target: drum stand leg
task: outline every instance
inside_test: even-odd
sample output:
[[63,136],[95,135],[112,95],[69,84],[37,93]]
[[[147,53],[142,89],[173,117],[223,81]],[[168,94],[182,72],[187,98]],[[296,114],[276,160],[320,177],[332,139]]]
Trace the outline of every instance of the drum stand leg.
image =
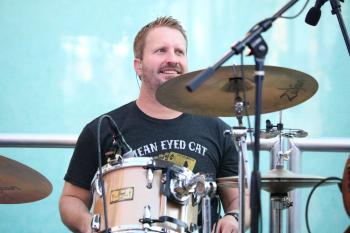
[[202,199],[202,233],[210,233],[211,231],[211,208],[210,199],[209,195],[205,195]]
[[271,194],[270,198],[272,211],[270,233],[282,233],[282,210],[288,208],[292,206],[292,202],[286,193],[284,194]]

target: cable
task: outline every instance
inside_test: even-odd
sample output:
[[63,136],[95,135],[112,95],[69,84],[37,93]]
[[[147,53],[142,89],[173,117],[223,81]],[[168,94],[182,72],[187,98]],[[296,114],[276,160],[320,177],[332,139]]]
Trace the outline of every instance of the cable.
[[275,16],[267,18],[259,22],[254,26],[252,27],[251,31],[255,29],[258,25],[259,26],[264,28],[264,31],[268,29],[264,27],[268,26],[269,27],[273,21],[274,21],[278,18],[291,19],[293,19],[299,16],[305,9],[309,1],[310,0],[306,0],[306,2],[302,8],[296,15],[292,16]]
[[[111,116],[107,115],[103,115],[102,117],[106,118],[110,121],[108,121],[111,128],[112,129],[117,132],[117,137],[113,132],[113,137],[116,141],[117,138],[121,140],[122,142],[123,143],[119,145],[123,148],[122,149],[131,151],[132,149],[125,140],[117,124],[113,119]],[[122,153],[124,152],[123,150]]]
[[[106,200],[105,190],[102,171],[102,161],[101,142],[101,128],[102,122],[104,119],[108,119],[109,124],[111,128],[115,130],[118,134],[123,143],[122,147],[126,145],[127,149],[131,150],[131,148],[126,142],[120,131],[118,126],[111,116],[107,115],[103,115],[98,119],[97,132],[97,136],[98,156],[98,175],[99,173],[98,180],[99,184],[101,188],[103,204],[105,220],[105,232],[107,233],[109,232],[108,225],[107,207]],[[114,132],[113,134],[113,138],[115,138]]]
[[309,225],[308,214],[309,205],[312,194],[313,194],[317,187],[319,187],[319,186],[327,181],[332,180],[336,180],[341,181],[343,180],[337,177],[328,177],[324,179],[314,186],[311,191],[308,197],[306,205],[305,216],[305,220],[308,233],[311,233]]
[[288,19],[292,19],[296,18],[304,11],[310,0],[306,0],[306,2],[302,8],[296,15],[292,16],[280,16],[280,18]]
[[137,84],[140,91],[140,86],[139,79],[136,73],[135,76],[136,82]]
[[100,187],[101,187],[103,204],[104,212],[105,232],[108,233],[108,221],[107,208],[105,191],[103,179],[102,175],[102,155],[101,151],[100,134],[101,124],[103,119],[106,118],[106,115],[104,115],[100,117],[98,121],[97,136],[98,154],[98,172],[99,174],[98,179]]

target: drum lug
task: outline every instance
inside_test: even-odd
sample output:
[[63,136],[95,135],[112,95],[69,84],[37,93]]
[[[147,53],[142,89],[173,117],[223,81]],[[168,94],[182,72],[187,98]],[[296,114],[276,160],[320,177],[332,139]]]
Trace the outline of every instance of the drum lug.
[[190,232],[194,233],[198,233],[198,228],[197,224],[191,223],[190,226],[190,230],[189,228]]
[[151,169],[147,169],[147,173],[146,177],[147,183],[146,187],[149,189],[153,188],[152,187],[152,185],[154,177],[153,170]]
[[152,208],[148,205],[143,207],[145,208],[144,209],[143,218],[138,220],[140,221],[138,222],[142,223],[144,228],[146,229],[150,227],[153,222],[153,219],[151,217],[151,212],[150,208]]
[[146,219],[151,219],[151,213],[150,206],[148,205],[146,206],[144,206],[144,211],[143,218]]
[[95,189],[97,194],[101,197],[102,197],[102,188],[99,181],[100,177],[100,175],[97,175],[97,177],[94,182],[94,189]]
[[192,193],[192,206],[195,206],[199,204],[201,199],[201,197],[197,192],[193,192],[195,193]]
[[100,230],[100,214],[94,214],[92,218],[91,227],[95,232],[96,230],[96,232]]

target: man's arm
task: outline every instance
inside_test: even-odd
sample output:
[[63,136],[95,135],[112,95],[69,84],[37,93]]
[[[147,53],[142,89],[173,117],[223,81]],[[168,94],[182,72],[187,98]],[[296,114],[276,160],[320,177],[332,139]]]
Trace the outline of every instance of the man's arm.
[[[225,213],[232,212],[240,212],[239,209],[239,192],[238,188],[219,188],[219,192],[220,198],[222,202]],[[218,224],[217,231],[222,233],[229,232],[238,233],[238,223],[236,219],[232,216],[230,215],[226,215],[228,216],[225,216],[220,220]],[[249,228],[250,224],[250,206],[249,201],[250,197],[248,188],[245,191],[245,228]]]
[[92,233],[91,225],[91,221],[92,217],[89,210],[91,203],[90,192],[87,190],[79,187],[68,182],[65,182],[59,203],[59,207],[61,218],[63,222],[71,231],[79,233]]

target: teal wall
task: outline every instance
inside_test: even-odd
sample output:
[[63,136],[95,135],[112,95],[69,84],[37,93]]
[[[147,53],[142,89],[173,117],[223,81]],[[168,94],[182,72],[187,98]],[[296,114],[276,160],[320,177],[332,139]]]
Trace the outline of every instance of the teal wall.
[[[63,134],[78,135],[84,125],[95,117],[136,98],[138,94],[138,86],[132,64],[133,59],[132,48],[133,38],[141,26],[159,16],[171,15],[180,20],[187,30],[189,41],[189,66],[191,71],[201,69],[213,64],[227,51],[234,41],[240,40],[255,23],[273,14],[287,1],[259,0],[236,1],[228,0],[212,1],[208,0],[182,1],[157,0],[153,1],[139,0],[122,1],[112,0],[71,1],[67,0],[54,1],[34,0],[21,1],[0,0],[0,133]],[[311,99],[299,105],[283,111],[284,127],[306,129],[310,138],[327,137],[350,137],[350,110],[349,106],[350,61],[336,17],[331,15],[329,2],[323,7],[321,19],[317,28],[304,24],[305,13],[315,2],[311,1],[301,16],[293,20],[279,19],[264,37],[270,48],[265,64],[292,68],[309,74],[317,80],[320,88]],[[0,148],[0,153],[34,168],[48,178],[53,185],[53,193],[43,200],[26,204],[0,205],[0,232],[69,232],[59,219],[58,202],[63,183],[63,178],[73,149],[13,148]],[[311,205],[310,214],[312,231],[321,233],[332,232],[343,232],[350,221],[344,210],[341,195],[336,186],[327,186],[317,191]],[[341,177],[348,153],[317,153],[305,152],[303,156],[302,173],[313,175]],[[347,0],[341,7],[346,27],[350,30],[350,5]],[[264,217],[264,232],[268,232],[267,195],[263,194]],[[262,174],[269,168],[269,157],[264,154],[261,158]],[[300,0],[286,15],[294,15],[305,2]],[[264,115],[263,120],[268,118],[277,123],[278,112]],[[235,57],[226,64],[239,63],[239,57]],[[237,124],[234,119],[224,118],[230,124]],[[245,58],[246,64],[253,64],[252,58]],[[305,222],[302,221],[302,232],[306,232]],[[302,195],[307,196],[310,190],[306,188]],[[305,197],[301,205],[305,207]]]

